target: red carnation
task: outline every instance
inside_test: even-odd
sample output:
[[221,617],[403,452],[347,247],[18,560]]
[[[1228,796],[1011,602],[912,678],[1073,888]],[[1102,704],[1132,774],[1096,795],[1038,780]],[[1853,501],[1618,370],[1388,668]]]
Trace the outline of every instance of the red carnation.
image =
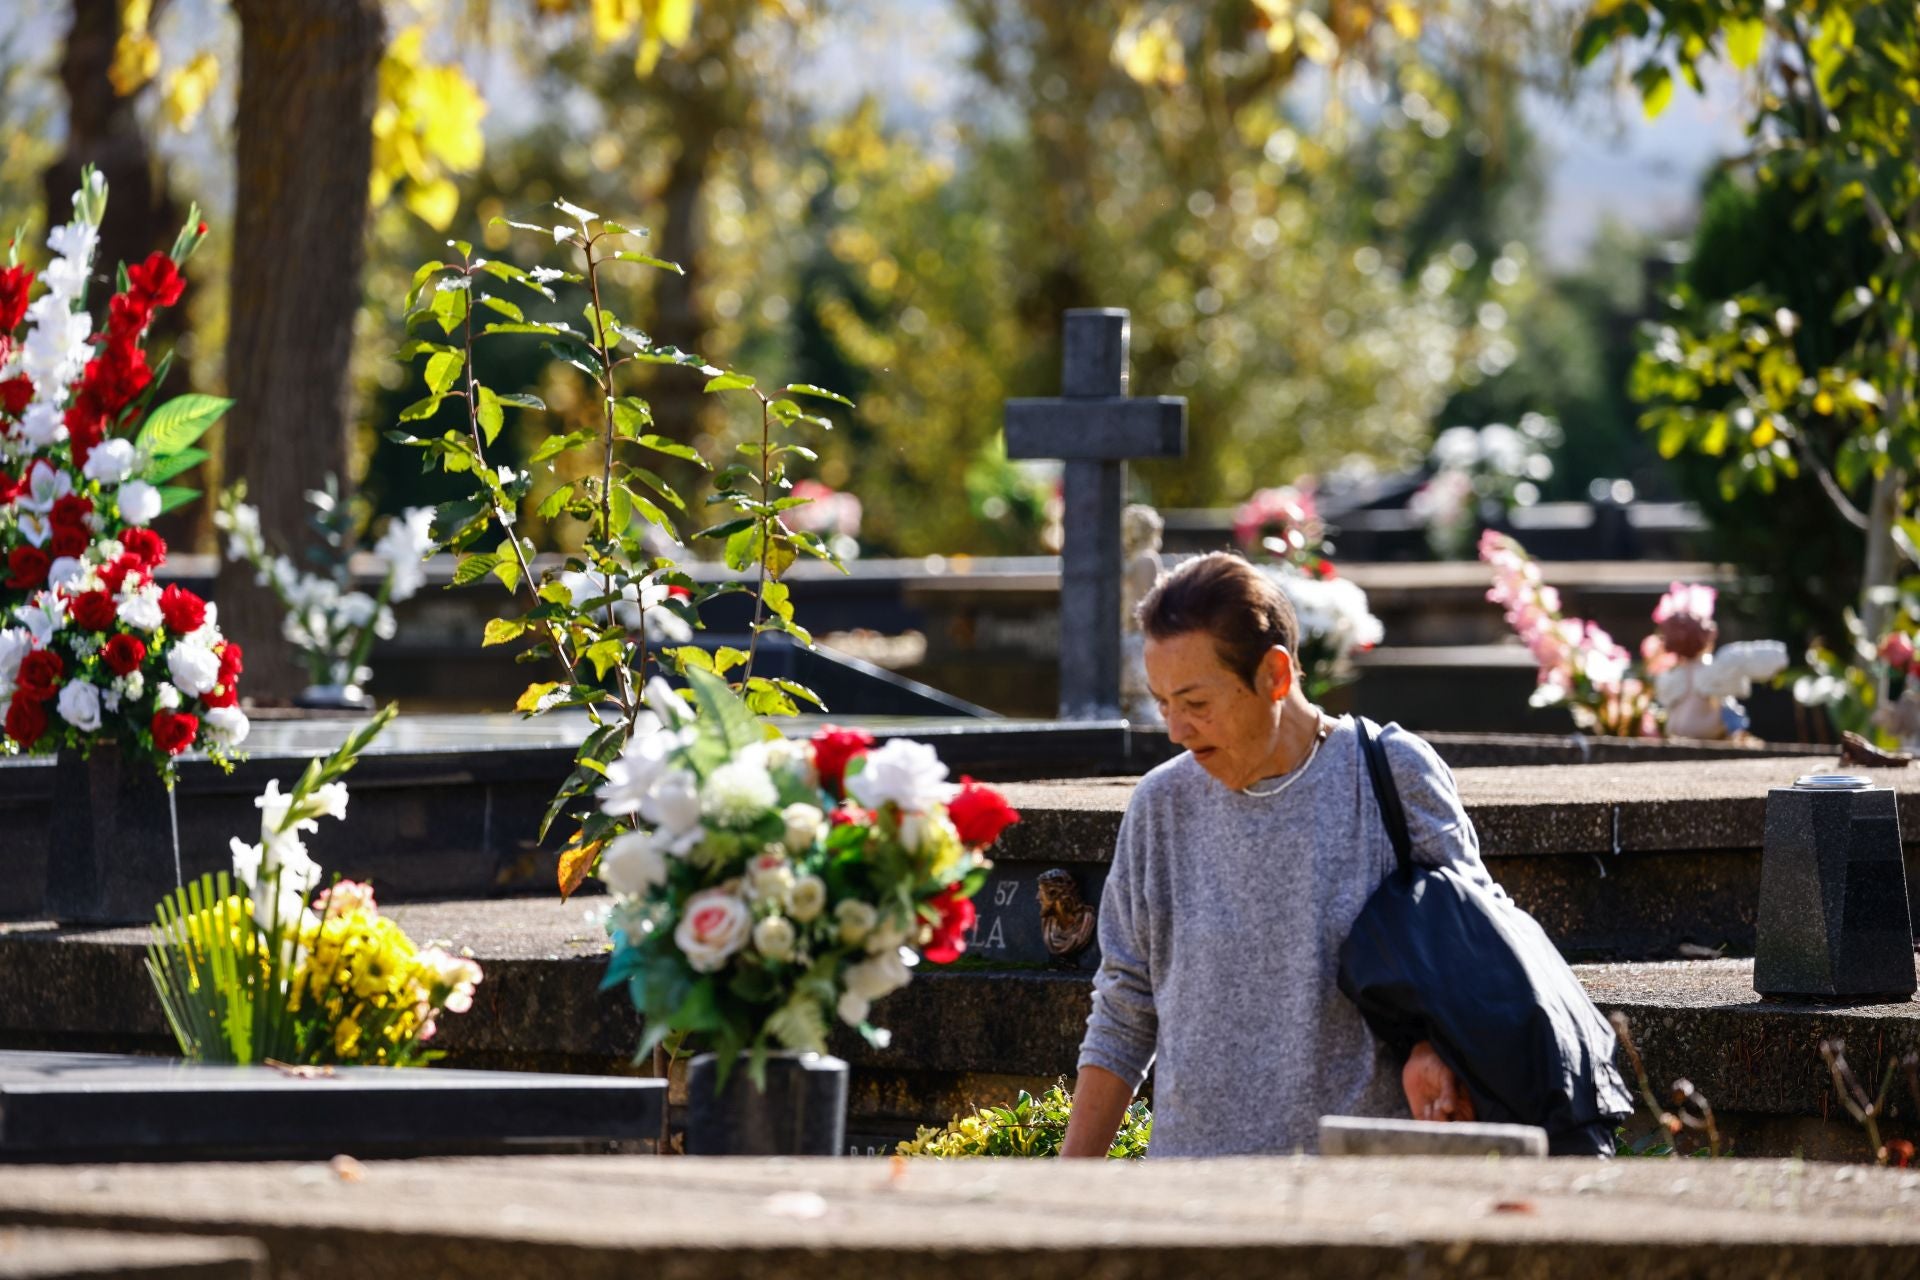
[[13,501],[16,496],[25,489],[24,485],[6,472],[0,470],[0,504],[5,504]]
[[843,794],[845,771],[853,760],[862,756],[874,745],[875,739],[865,731],[828,725],[815,734],[811,740],[814,748],[816,769],[822,786],[837,797]]
[[209,707],[231,707],[238,703],[238,679],[243,669],[242,650],[236,642],[225,642],[217,651],[220,661],[219,673],[214,688],[202,695],[202,702]]
[[53,531],[48,550],[54,558],[71,557],[80,557],[90,545],[90,535],[87,530],[79,528],[60,528]]
[[159,567],[165,560],[167,551],[166,544],[160,535],[150,528],[136,527],[121,532],[120,539],[125,553],[135,559],[142,566],[150,570]]
[[21,266],[0,269],[0,331],[11,331],[19,325],[27,309],[30,291],[35,278],[31,269]]
[[28,376],[22,375],[0,381],[0,410],[10,417],[19,418],[33,399],[33,384]]
[[934,927],[932,940],[923,952],[926,959],[935,964],[951,964],[966,951],[966,936],[977,920],[977,911],[971,899],[962,895],[958,887],[953,885],[928,904],[940,912],[941,919]]
[[22,748],[31,748],[46,731],[49,726],[49,719],[43,705],[22,694],[16,694],[5,716],[5,733]]
[[69,493],[58,498],[53,504],[49,518],[55,528],[71,527],[84,528],[86,519],[93,511],[93,503],[83,496]]
[[948,802],[948,815],[964,844],[974,848],[984,848],[993,844],[1007,826],[1020,821],[1020,815],[996,789],[976,783],[969,777],[962,776],[960,791]]
[[71,598],[68,611],[70,619],[85,630],[98,632],[110,630],[114,625],[117,617],[116,606],[110,594],[102,589],[82,593]]
[[239,643],[229,640],[224,643],[217,652],[220,659],[219,678],[222,683],[232,683],[244,672],[244,656],[242,647]]
[[156,712],[152,718],[150,727],[156,747],[169,756],[177,755],[189,748],[197,735],[199,724],[198,718],[191,714],[161,710]]
[[110,637],[101,650],[101,660],[117,676],[124,677],[137,670],[147,657],[147,646],[135,636],[122,633]]
[[51,561],[46,552],[38,548],[24,545],[13,548],[8,554],[8,568],[11,574],[5,585],[16,590],[32,591],[45,584]]
[[37,649],[26,654],[20,665],[16,680],[16,702],[21,696],[35,701],[44,701],[53,697],[57,691],[60,680],[65,671],[64,663],[58,654],[46,649]]
[[162,592],[158,603],[167,629],[173,633],[183,635],[199,630],[205,623],[206,603],[192,592],[175,584],[167,586]]
[[150,580],[150,573],[137,556],[126,552],[110,564],[101,567],[97,572],[104,589],[117,596],[122,590],[128,577],[132,576],[143,583]]
[[184,282],[175,263],[164,253],[154,250],[144,263],[130,266],[127,271],[130,293],[157,306],[170,306],[177,302],[184,287]]

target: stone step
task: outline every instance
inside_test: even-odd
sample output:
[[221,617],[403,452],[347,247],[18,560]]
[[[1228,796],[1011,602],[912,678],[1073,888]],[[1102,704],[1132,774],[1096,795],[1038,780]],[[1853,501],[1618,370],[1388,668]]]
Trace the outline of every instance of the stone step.
[[[1763,1002],[1752,993],[1750,961],[1723,960],[1658,964],[1582,965],[1575,970],[1603,1009],[1628,1015],[1657,1089],[1686,1076],[1710,1099],[1726,1128],[1750,1154],[1859,1154],[1859,1131],[1836,1106],[1818,1045],[1824,1039],[1843,1037],[1859,1078],[1876,1082],[1901,1053],[1920,1047],[1920,1002],[1867,1007]],[[913,983],[878,1007],[875,1020],[895,1033],[891,1047],[877,1051],[841,1028],[832,1049],[855,1066],[851,1131],[875,1146],[979,1103],[1010,1100],[1013,1090],[1071,1078],[1092,989],[1087,972],[982,968],[972,955],[950,970],[922,969]],[[472,1013],[444,1019],[438,1041],[452,1067],[592,1073],[628,1069],[641,1024],[622,993],[601,991],[606,939],[582,902],[492,900],[401,905],[390,912],[411,935],[471,947],[487,973]],[[172,1044],[142,966],[143,930],[60,931],[48,926],[0,924],[0,1049],[166,1053]],[[1920,1138],[1904,1103],[1895,1136]]]
[[217,1234],[162,1234],[13,1227],[0,1230],[0,1280],[183,1280],[268,1280],[267,1250],[255,1239]]
[[1796,1161],[1554,1161],[1432,1157],[1129,1162],[979,1161],[808,1161],[553,1157],[369,1163],[346,1181],[317,1166],[82,1167],[21,1169],[0,1183],[0,1221],[252,1236],[266,1247],[276,1276],[341,1275],[376,1280],[662,1275],[684,1280],[950,1274],[1026,1280],[1076,1275],[1175,1280],[1196,1276],[1395,1277],[1449,1280],[1494,1276],[1629,1280],[1687,1276],[1721,1280],[1765,1275],[1863,1280],[1910,1275],[1920,1238],[1920,1175],[1891,1170],[1809,1168]]

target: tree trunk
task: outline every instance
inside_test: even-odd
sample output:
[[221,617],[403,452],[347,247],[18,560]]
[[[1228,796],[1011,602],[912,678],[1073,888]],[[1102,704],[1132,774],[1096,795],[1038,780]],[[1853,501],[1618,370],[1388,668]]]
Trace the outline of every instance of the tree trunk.
[[[236,402],[226,427],[226,476],[244,479],[270,542],[301,561],[310,539],[304,493],[333,472],[348,487],[349,360],[364,261],[377,70],[387,39],[381,0],[234,0],[241,25],[241,72],[237,113],[237,175],[228,357],[229,392]],[[225,565],[219,583],[222,627],[248,649],[246,688],[255,697],[290,698],[306,683],[304,671],[281,639],[277,604],[244,567]]]

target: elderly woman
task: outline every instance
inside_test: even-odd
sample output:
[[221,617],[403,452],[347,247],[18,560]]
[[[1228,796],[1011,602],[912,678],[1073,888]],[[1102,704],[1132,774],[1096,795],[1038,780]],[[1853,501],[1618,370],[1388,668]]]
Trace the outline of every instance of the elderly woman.
[[[1332,719],[1306,700],[1294,659],[1298,624],[1286,596],[1268,578],[1236,556],[1221,553],[1192,559],[1161,579],[1140,606],[1149,689],[1182,755],[1144,777],[1127,809],[1099,913],[1101,956],[1064,1156],[1103,1156],[1150,1065],[1155,1068],[1153,1156],[1181,1157],[1313,1151],[1321,1115],[1333,1114],[1472,1119],[1470,1096],[1431,1047],[1423,1042],[1405,1062],[1392,1061],[1336,985],[1339,949],[1362,907],[1395,863],[1351,717]],[[1418,861],[1454,868],[1490,886],[1449,770],[1423,739],[1391,725],[1379,735],[1399,787]]]

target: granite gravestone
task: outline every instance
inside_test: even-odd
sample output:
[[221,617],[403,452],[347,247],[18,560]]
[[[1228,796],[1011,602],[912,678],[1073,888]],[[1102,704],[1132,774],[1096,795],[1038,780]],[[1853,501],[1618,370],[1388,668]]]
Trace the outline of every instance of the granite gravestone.
[[1007,457],[1064,459],[1064,540],[1061,576],[1060,716],[1064,719],[1112,719],[1120,716],[1121,656],[1120,625],[1123,560],[1121,519],[1126,490],[1126,461],[1130,458],[1177,458],[1185,455],[1186,401],[1177,397],[1129,398],[1129,312],[1119,309],[1072,309],[1065,313],[1061,397],[1009,400],[1005,409]]
[[1805,775],[1792,787],[1774,787],[1768,792],[1753,987],[1765,997],[1833,1000],[1908,999],[1916,989],[1913,940],[1894,789],[1874,786],[1862,775]]
[[0,1162],[326,1158],[341,1153],[367,1156],[577,1151],[659,1138],[666,1091],[664,1079],[427,1069],[240,1067],[102,1054],[0,1051]]

